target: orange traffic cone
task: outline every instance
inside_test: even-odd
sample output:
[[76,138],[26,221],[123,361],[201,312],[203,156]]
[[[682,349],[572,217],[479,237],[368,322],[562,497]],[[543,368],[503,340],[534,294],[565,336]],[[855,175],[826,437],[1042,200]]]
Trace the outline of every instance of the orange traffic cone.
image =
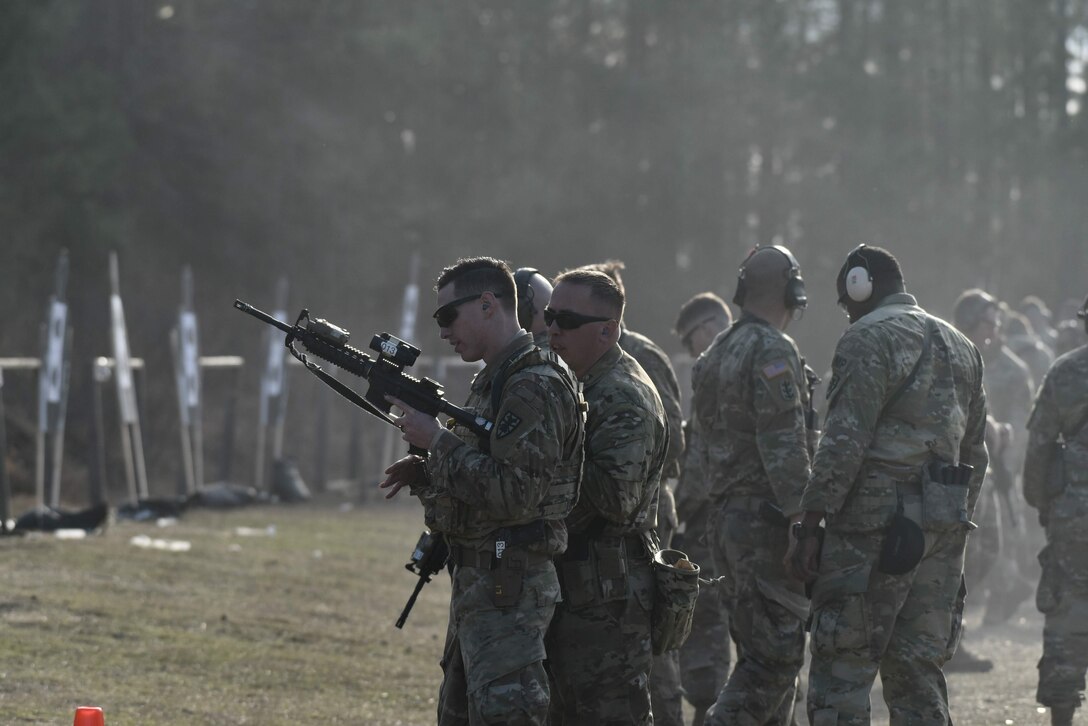
[[105,726],[104,715],[103,709],[99,707],[91,707],[83,706],[76,709],[74,722],[74,726]]

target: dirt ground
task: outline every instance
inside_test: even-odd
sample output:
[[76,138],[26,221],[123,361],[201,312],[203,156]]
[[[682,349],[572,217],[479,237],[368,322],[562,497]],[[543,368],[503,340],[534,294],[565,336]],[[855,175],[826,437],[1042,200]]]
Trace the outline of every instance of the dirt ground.
[[[41,535],[0,538],[0,625],[4,632],[0,671],[0,724],[69,724],[78,705],[102,705],[108,726],[171,724],[355,724],[382,726],[433,724],[449,589],[442,576],[426,587],[403,631],[392,626],[415,582],[403,566],[422,528],[419,509],[387,502],[327,501],[296,507],[258,507],[226,512],[194,510],[173,524],[114,522],[104,533],[76,541]],[[1010,624],[995,628],[978,627],[979,612],[969,612],[969,646],[998,664],[992,673],[949,676],[953,716],[957,724],[1046,724],[1049,718],[1033,704],[1041,620],[1028,602]],[[874,724],[888,721],[878,689],[874,694]]]

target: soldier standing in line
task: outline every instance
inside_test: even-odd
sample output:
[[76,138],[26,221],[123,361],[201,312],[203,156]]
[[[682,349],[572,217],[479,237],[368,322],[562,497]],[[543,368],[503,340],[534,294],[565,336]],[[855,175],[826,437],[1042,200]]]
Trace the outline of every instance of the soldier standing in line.
[[[1002,511],[997,518],[1002,530],[1000,534],[981,532],[980,537],[986,540],[998,536],[1005,548],[995,570],[988,583],[989,591],[983,623],[991,626],[1007,621],[1031,594],[1031,584],[1021,572],[1032,572],[1035,554],[1043,539],[1041,531],[1024,516],[1024,507],[1014,487],[1015,474],[1003,474],[1021,470],[1026,442],[1026,424],[1034,389],[1029,367],[1004,344],[1001,334],[1001,303],[984,291],[972,288],[961,294],[954,306],[953,319],[956,326],[980,351],[985,365],[984,378],[990,414],[996,422],[1011,424],[1012,441],[999,452],[991,451],[993,480]],[[979,664],[966,651],[957,656],[949,666],[953,669],[978,670]]]
[[[1039,663],[1038,703],[1050,708],[1053,726],[1070,726],[1083,697],[1088,659],[1088,563],[1084,560],[1088,547],[1088,346],[1082,346],[1058,358],[1042,382],[1028,423],[1029,437],[1023,475],[1024,495],[1029,505],[1036,508],[1045,528],[1047,543],[1039,557],[1043,573],[1036,594],[1036,606],[1044,614],[1043,655]],[[1079,314],[1088,329],[1088,298]]]
[[964,552],[971,516],[987,464],[985,444],[986,413],[982,357],[974,345],[950,325],[926,313],[906,291],[899,263],[887,250],[860,246],[849,253],[837,278],[838,298],[852,322],[836,345],[828,394],[830,411],[801,504],[805,517],[791,528],[790,568],[798,579],[814,583],[812,591],[811,660],[807,708],[811,726],[870,724],[870,691],[879,669],[892,724],[950,724],[943,665],[956,648],[962,616]]
[[405,486],[422,501],[428,527],[446,536],[453,568],[449,624],[442,662],[444,674],[438,705],[439,726],[491,724],[539,726],[548,722],[550,685],[544,667],[544,639],[560,593],[553,557],[568,545],[565,521],[577,498],[583,451],[583,424],[580,395],[568,371],[553,354],[542,351],[517,322],[514,278],[506,263],[490,258],[471,258],[444,269],[436,284],[438,307],[434,315],[442,336],[466,362],[483,360],[487,366],[475,377],[466,407],[495,422],[489,441],[482,443],[464,427],[442,428],[436,419],[391,398],[404,414],[395,421],[407,442],[430,453],[425,459],[412,454],[391,465],[380,487],[390,489],[387,499]]
[[[685,698],[694,706],[695,712],[692,726],[701,726],[707,710],[714,702],[729,673],[730,657],[729,618],[725,600],[717,589],[704,588],[701,592],[694,611],[691,634],[679,652],[680,673]],[[705,464],[705,445],[692,417],[687,423],[683,464],[675,494],[678,519],[684,530],[682,544],[673,541],[675,547],[684,551],[691,560],[700,564],[703,577],[714,577],[713,553],[709,541],[708,521],[711,502],[709,473],[702,468]],[[707,292],[695,296],[681,307],[674,329],[686,351],[694,359],[707,349],[717,336],[729,328],[733,321],[731,312],[725,302],[715,294]]]
[[[683,418],[679,386],[675,372],[666,353],[648,337],[628,329],[621,318],[619,346],[635,359],[650,378],[662,401],[669,429],[669,442],[656,514],[658,535],[661,547],[669,548],[678,523],[674,494],[680,471],[680,461],[684,447]],[[679,652],[670,651],[654,657],[651,691],[656,726],[683,726]],[[625,266],[621,260],[608,261],[584,266],[580,269],[602,272],[610,277],[626,296],[621,273]]]
[[741,266],[734,303],[741,307],[742,316],[701,355],[693,371],[693,422],[702,455],[699,468],[708,478],[712,513],[709,525],[717,575],[724,577],[732,637],[737,646],[737,665],[706,715],[705,724],[787,724],[792,720],[797,678],[804,661],[804,624],[809,607],[800,584],[789,579],[782,562],[788,543],[788,518],[799,514],[801,493],[809,473],[806,420],[808,394],[803,364],[795,343],[783,331],[807,303],[800,267],[788,248],[756,247]]
[[549,326],[551,349],[561,356],[582,383],[589,408],[585,441],[585,461],[580,497],[566,524],[571,537],[567,551],[557,561],[563,596],[548,634],[548,657],[557,696],[552,723],[567,726],[645,725],[653,723],[649,686],[652,657],[650,618],[655,596],[655,579],[650,565],[656,500],[668,443],[668,430],[660,398],[645,371],[617,344],[624,303],[623,292],[605,273],[575,269],[558,276],[546,316]]

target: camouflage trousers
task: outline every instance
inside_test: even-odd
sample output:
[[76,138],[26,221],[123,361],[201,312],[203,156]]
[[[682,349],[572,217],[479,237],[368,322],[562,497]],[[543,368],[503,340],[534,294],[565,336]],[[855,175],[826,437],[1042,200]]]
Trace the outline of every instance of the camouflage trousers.
[[1053,512],[1047,527],[1048,544],[1039,555],[1042,573],[1036,596],[1037,608],[1044,614],[1043,655],[1038,665],[1039,675],[1037,702],[1048,707],[1079,706],[1085,689],[1085,675],[1088,668],[1088,566],[1085,562],[1085,554],[1088,550],[1088,535],[1085,531],[1088,519],[1085,515],[1060,518]]
[[[729,674],[730,652],[729,618],[726,599],[719,588],[703,588],[694,611],[691,634],[679,653],[680,677],[686,699],[697,709],[705,710],[714,703]],[[716,572],[706,517],[687,523],[682,548],[692,562],[699,564],[704,578],[713,578]]]
[[553,681],[553,706],[551,722],[554,726],[647,726],[653,724],[649,685],[652,658],[650,616],[654,599],[655,583],[647,552],[640,545],[621,555],[622,564],[616,565],[614,545],[592,545],[589,560],[560,560],[559,565],[563,586],[563,600],[558,606],[547,637],[548,664]]
[[494,582],[492,569],[458,566],[453,573],[450,615],[442,666],[444,672],[438,707],[438,726],[481,726],[487,724],[538,726],[547,723],[550,697],[549,683],[543,663],[545,657],[544,638],[560,592],[554,564],[547,562],[527,564],[518,601],[509,607],[497,607],[493,604]]
[[989,478],[984,481],[982,490],[971,519],[978,524],[978,529],[971,532],[967,540],[964,573],[967,586],[971,591],[981,591],[991,573],[1001,558],[1010,556],[1005,545],[999,517],[1000,505]]
[[798,675],[804,663],[805,623],[808,607],[801,585],[788,578],[782,562],[787,546],[788,531],[785,527],[767,522],[759,513],[761,500],[752,496],[729,499],[712,521],[716,573],[724,577],[730,612],[732,637],[737,647],[737,664],[707,714],[705,722],[709,726],[734,725],[789,724],[792,718]]
[[[681,677],[678,651],[670,651],[653,657],[650,683],[651,701],[655,726],[683,726]],[[661,548],[670,548],[677,525],[677,518],[675,500],[672,490],[675,485],[675,480],[661,483],[657,533]]]
[[914,570],[899,577],[878,572],[877,564],[884,537],[883,530],[846,534],[831,524],[826,534],[812,600],[810,682],[806,701],[811,726],[852,726],[870,723],[870,690],[879,670],[892,725],[950,725],[946,685],[942,667],[955,651],[961,632],[964,588],[963,571],[966,531],[926,532],[924,557]]

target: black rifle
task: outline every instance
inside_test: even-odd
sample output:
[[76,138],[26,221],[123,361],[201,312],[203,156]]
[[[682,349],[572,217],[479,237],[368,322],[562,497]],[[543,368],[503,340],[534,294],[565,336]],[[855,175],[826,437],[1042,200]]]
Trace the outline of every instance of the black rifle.
[[[313,319],[304,308],[293,327],[242,301],[235,300],[234,307],[286,333],[285,345],[307,368],[344,397],[387,423],[394,424],[390,414],[392,404],[386,400],[386,396],[396,397],[411,407],[431,416],[446,415],[465,426],[482,439],[488,440],[494,423],[450,403],[444,398],[441,384],[429,378],[416,378],[404,372],[405,368],[412,366],[420,354],[419,349],[387,333],[375,334],[369,347],[378,354],[376,359],[348,344],[350,332],[323,319]],[[367,393],[361,396],[326,373],[297,349],[295,342],[301,343],[307,352],[353,374],[366,379],[370,384]],[[426,456],[426,450],[410,447],[410,453]]]
[[[385,396],[393,396],[415,409],[431,416],[446,415],[470,429],[486,447],[494,423],[452,404],[444,398],[441,384],[428,378],[414,378],[403,371],[415,363],[421,350],[387,333],[375,334],[369,347],[378,354],[376,359],[348,344],[350,334],[346,330],[323,319],[312,319],[307,309],[302,310],[293,327],[242,301],[235,299],[234,307],[286,333],[285,344],[289,351],[320,379],[348,400],[389,424],[394,423],[390,415],[392,405]],[[424,584],[443,567],[448,557],[448,547],[440,533],[424,533],[414,551],[410,562],[406,567],[420,578],[397,623],[398,629],[402,626]],[[307,352],[368,381],[368,392],[362,396],[325,372],[295,346],[300,342]],[[426,458],[427,450],[410,445],[408,452]]]
[[424,585],[431,580],[431,577],[441,571],[445,566],[449,556],[449,548],[441,534],[424,531],[413,550],[409,563],[404,566],[407,570],[416,574],[419,578],[414,590],[395,624],[398,629],[402,628]]

